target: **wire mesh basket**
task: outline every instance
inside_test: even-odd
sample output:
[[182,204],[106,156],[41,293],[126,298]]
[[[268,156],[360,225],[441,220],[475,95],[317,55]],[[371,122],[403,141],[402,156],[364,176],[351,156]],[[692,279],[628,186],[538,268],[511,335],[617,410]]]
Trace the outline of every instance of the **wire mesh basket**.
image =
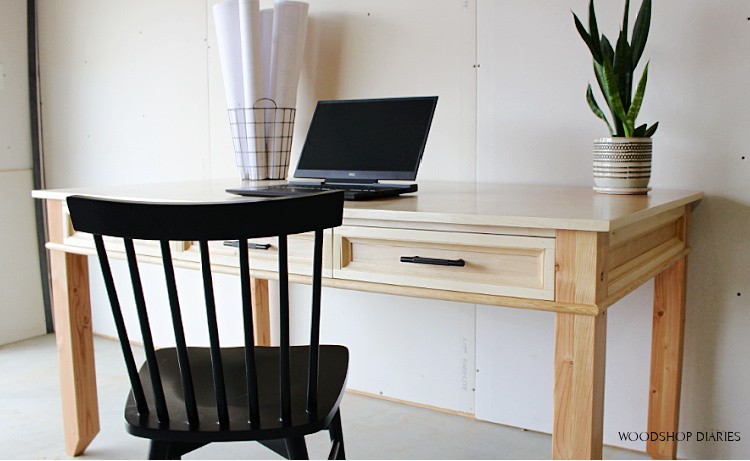
[[253,180],[272,179],[285,179],[288,175],[296,109],[292,108],[279,108],[273,99],[261,98],[255,102],[252,108],[241,108],[229,109],[230,124],[237,164],[241,179]]

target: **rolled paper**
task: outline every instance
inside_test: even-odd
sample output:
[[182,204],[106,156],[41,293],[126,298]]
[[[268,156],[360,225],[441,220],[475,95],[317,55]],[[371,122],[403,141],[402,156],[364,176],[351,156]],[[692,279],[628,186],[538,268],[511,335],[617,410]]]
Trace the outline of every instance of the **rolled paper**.
[[232,109],[244,107],[244,101],[243,80],[239,17],[237,13],[238,9],[238,0],[230,0],[223,2],[213,5],[213,13],[222,72],[228,109]]
[[[305,2],[285,0],[277,0],[274,7],[272,43],[270,70],[270,92],[278,107],[292,109],[296,108],[296,100],[299,78],[303,61],[303,56],[307,31],[307,20],[309,5]],[[284,179],[289,165],[289,159],[291,148],[293,121],[294,111],[281,110],[276,112],[273,135],[269,137],[270,145],[269,177],[276,179]]]
[[239,0],[238,8],[241,52],[244,104],[246,111],[245,117],[248,152],[242,157],[247,160],[242,166],[244,170],[243,179],[264,179],[268,178],[266,137],[265,134],[265,119],[263,111],[255,109],[257,101],[263,97],[263,70],[260,56],[261,38],[259,0]]

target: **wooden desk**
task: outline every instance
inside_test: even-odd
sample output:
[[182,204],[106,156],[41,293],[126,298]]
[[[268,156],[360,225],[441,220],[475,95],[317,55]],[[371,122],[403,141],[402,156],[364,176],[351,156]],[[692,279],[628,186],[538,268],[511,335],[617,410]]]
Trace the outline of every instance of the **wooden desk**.
[[[655,275],[653,330],[648,431],[677,432],[680,396],[689,221],[692,206],[702,198],[702,192],[654,191],[644,196],[611,196],[595,194],[590,188],[422,183],[418,195],[368,202],[346,202],[343,226],[326,235],[324,286],[555,312],[553,458],[601,458],[602,439],[607,308]],[[64,199],[72,194],[155,201],[216,201],[241,199],[223,192],[226,187],[238,185],[234,179],[153,185],[34,191],[33,196],[47,201],[49,247],[67,450],[70,455],[81,454],[99,430],[90,311],[87,256],[95,253],[89,237],[75,233],[69,223]],[[273,251],[250,250],[260,327],[256,334],[261,342],[268,343],[267,279],[275,277]],[[435,266],[401,263],[400,256],[415,256],[465,261],[464,267]],[[176,266],[199,267],[193,243],[183,242],[174,253]],[[648,442],[648,453],[657,458],[675,458],[676,441]],[[216,246],[213,270],[238,274],[237,268],[222,262],[220,251],[237,251]],[[296,266],[293,281],[306,282],[305,266]],[[156,252],[141,246],[138,257],[147,262]],[[308,243],[304,234],[289,245],[304,248]]]

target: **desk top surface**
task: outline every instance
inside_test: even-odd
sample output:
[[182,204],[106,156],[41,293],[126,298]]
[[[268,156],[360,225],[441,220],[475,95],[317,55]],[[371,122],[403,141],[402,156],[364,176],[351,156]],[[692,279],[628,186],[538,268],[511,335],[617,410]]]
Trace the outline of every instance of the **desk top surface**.
[[[566,229],[596,231],[608,231],[700,200],[704,193],[697,191],[655,190],[646,195],[608,195],[596,193],[589,187],[458,183],[440,182],[419,182],[418,193],[382,200],[346,202],[344,217],[352,219],[370,219],[495,226],[505,226],[547,229]],[[64,189],[33,190],[32,196],[40,199],[62,200],[71,195],[85,195],[127,200],[142,200],[168,202],[180,201],[191,202],[201,201],[216,202],[231,200],[264,200],[260,198],[239,197],[228,193],[224,189],[238,186],[241,182],[235,178],[116,186],[98,186]]]

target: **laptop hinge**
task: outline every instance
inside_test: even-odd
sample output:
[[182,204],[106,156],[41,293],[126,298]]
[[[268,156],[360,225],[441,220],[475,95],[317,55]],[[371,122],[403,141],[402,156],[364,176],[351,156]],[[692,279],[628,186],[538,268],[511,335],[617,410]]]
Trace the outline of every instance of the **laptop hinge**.
[[323,184],[378,184],[378,180],[357,178],[358,179],[328,179],[323,181]]

